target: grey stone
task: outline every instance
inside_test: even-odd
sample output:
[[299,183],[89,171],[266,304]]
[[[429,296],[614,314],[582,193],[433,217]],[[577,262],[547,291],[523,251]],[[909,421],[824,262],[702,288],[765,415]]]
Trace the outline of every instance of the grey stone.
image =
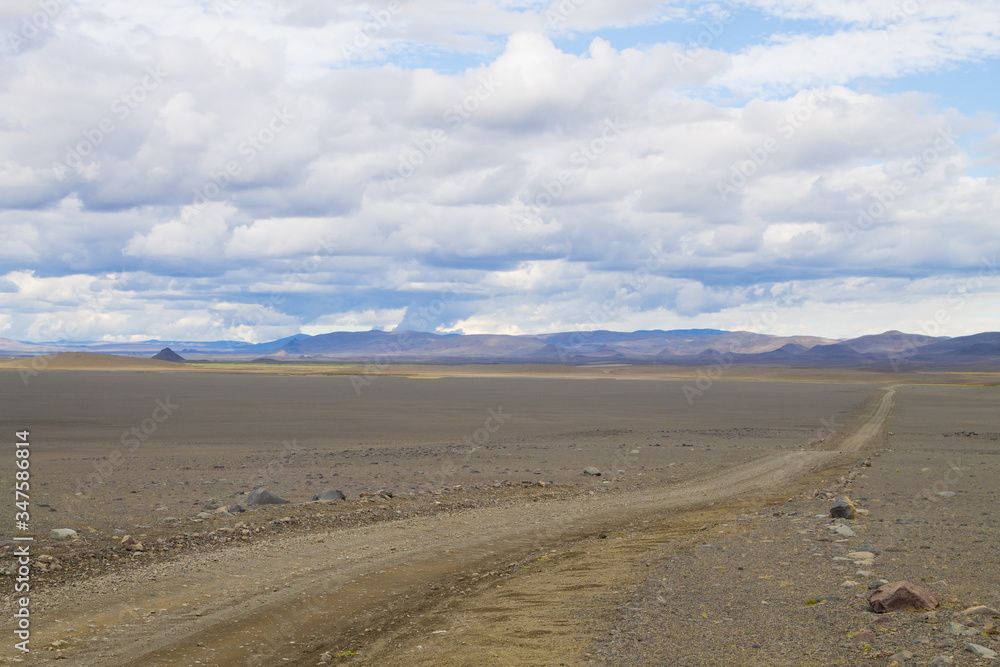
[[602,474],[601,470],[595,467],[590,466],[584,469],[583,474],[587,476],[601,476]]
[[944,632],[948,634],[959,636],[973,636],[979,634],[979,629],[968,627],[954,621],[950,621]]
[[837,499],[830,511],[830,516],[833,518],[840,518],[853,520],[857,518],[857,512],[855,507],[851,501],[846,497],[842,496]]
[[966,645],[966,649],[978,657],[994,658],[998,655],[996,651],[975,643],[970,643]]
[[1000,615],[998,610],[982,605],[971,607],[961,612],[961,615],[966,616],[975,616],[979,615],[984,616],[996,616]]
[[945,655],[940,655],[932,659],[929,664],[932,667],[948,667],[954,665],[954,657]]
[[50,530],[50,537],[57,539],[73,539],[77,537],[77,533],[75,530],[67,528],[59,528]]
[[282,504],[289,503],[289,501],[274,494],[263,488],[260,488],[253,491],[247,498],[247,505]]
[[891,656],[889,659],[892,662],[904,662],[910,660],[914,657],[913,653],[907,650],[903,650]]
[[846,537],[852,537],[856,535],[855,531],[844,525],[842,525],[837,527],[834,531],[837,534]]
[[937,497],[947,498],[951,498],[957,496],[957,493],[953,491],[945,491],[936,493]]
[[329,489],[323,491],[320,493],[313,496],[312,501],[329,501],[346,500],[346,496],[342,491],[338,490]]

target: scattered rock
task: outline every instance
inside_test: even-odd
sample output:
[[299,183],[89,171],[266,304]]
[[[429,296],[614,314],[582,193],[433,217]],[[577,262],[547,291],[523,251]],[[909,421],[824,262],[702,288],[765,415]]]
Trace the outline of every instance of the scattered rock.
[[602,474],[601,470],[595,467],[590,466],[585,468],[583,472],[584,476],[601,476]]
[[335,490],[329,489],[323,491],[320,493],[313,496],[312,501],[329,501],[346,500],[346,496],[341,490]]
[[830,511],[830,516],[833,518],[840,518],[853,520],[857,518],[857,513],[856,508],[852,502],[847,497],[843,496],[836,500]]
[[994,658],[998,655],[996,651],[975,643],[968,643],[965,648],[978,657]]
[[839,535],[846,537],[852,537],[856,535],[854,531],[845,525],[841,525],[834,529],[834,532]]
[[957,496],[957,493],[953,491],[942,491],[935,494],[939,497],[946,498],[951,498]]
[[945,655],[941,655],[932,659],[928,664],[932,667],[948,667],[954,665],[954,657]]
[[146,551],[142,543],[137,541],[130,535],[126,535],[121,539],[120,544],[125,550],[130,551],[139,552]]
[[922,620],[929,623],[933,623],[937,622],[938,618],[936,611],[931,611],[922,615]]
[[961,615],[966,616],[996,616],[1000,615],[998,610],[982,605],[971,607],[961,612]]
[[947,634],[959,636],[974,636],[979,634],[979,630],[975,628],[971,628],[951,620],[945,630]]
[[289,501],[268,491],[266,488],[260,488],[254,490],[247,498],[247,505],[288,504]]
[[904,662],[913,659],[914,655],[913,653],[907,650],[903,650],[889,657],[890,662]]
[[67,528],[59,528],[50,530],[50,537],[57,539],[73,539],[77,537],[77,533],[75,530]]
[[875,639],[876,635],[871,629],[865,629],[865,630],[852,637],[852,641],[856,644],[866,644],[870,642]]
[[875,572],[863,570],[858,570],[855,574],[855,576],[860,577],[866,577],[866,578],[875,576]]
[[880,586],[871,593],[868,597],[869,608],[876,613],[883,613],[901,611],[927,611],[937,608],[938,601],[933,592],[926,588],[906,581],[900,581]]

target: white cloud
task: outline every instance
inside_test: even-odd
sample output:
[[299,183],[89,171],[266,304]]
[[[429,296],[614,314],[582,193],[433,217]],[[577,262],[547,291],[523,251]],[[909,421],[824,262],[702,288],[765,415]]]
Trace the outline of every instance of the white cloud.
[[203,206],[193,205],[184,208],[179,219],[157,224],[146,234],[136,233],[128,243],[124,251],[127,255],[156,258],[214,258],[221,255],[223,245],[228,229],[226,218],[237,211],[230,206],[216,203],[208,203]]
[[373,329],[383,329],[390,330],[402,320],[405,314],[405,309],[370,309],[362,311],[351,311],[320,317],[300,327],[301,334],[316,335],[337,331],[369,331]]
[[[210,3],[92,0],[67,6],[44,36],[3,59],[0,81],[0,252],[8,277],[0,285],[7,334],[25,338],[73,335],[264,339],[327,327],[391,328],[415,323],[464,331],[537,331],[578,328],[735,327],[786,288],[800,295],[776,328],[822,334],[891,324],[940,300],[943,281],[962,281],[998,250],[994,214],[1000,204],[996,178],[983,177],[998,160],[996,118],[966,108],[943,111],[930,90],[888,96],[858,82],[935,71],[997,57],[998,8],[973,3],[921,4],[920,12],[895,16],[883,2],[758,0],[752,4],[787,32],[759,37],[735,19],[725,27],[750,44],[732,51],[707,49],[683,68],[674,59],[690,47],[666,41],[627,48],[628,29],[595,35],[586,31],[661,24],[665,31],[701,19],[706,8],[696,3],[585,3],[550,22],[548,2],[439,2],[409,5],[378,27],[379,3],[352,5],[301,0],[283,5],[246,0],[219,14]],[[1000,288],[988,281],[950,327],[1000,328],[988,308]],[[419,313],[446,289],[456,296],[431,319]],[[367,26],[372,42],[358,52],[344,51]],[[655,242],[662,243],[662,257],[640,281]],[[860,314],[854,319],[839,294],[851,294]],[[3,8],[0,20],[14,26],[21,15]],[[955,143],[934,147],[950,131]],[[645,29],[633,41],[651,41]]]
[[915,73],[940,71],[959,64],[1000,56],[1000,43],[993,37],[1000,28],[1000,6],[970,1],[946,3],[913,2],[909,3],[866,3],[767,0],[758,3],[776,15],[800,19],[832,19],[850,24],[829,34],[776,34],[770,41],[754,45],[733,56],[731,69],[715,78],[715,83],[731,89],[750,92],[787,91],[803,87],[845,84],[863,77],[892,78]]

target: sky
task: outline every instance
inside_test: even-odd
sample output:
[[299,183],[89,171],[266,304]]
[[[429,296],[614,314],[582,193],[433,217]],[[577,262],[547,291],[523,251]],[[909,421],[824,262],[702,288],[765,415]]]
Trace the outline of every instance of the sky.
[[227,0],[0,0],[0,336],[25,341],[237,340],[263,342],[291,335],[375,329],[514,334],[561,331],[710,328],[845,338],[891,330],[952,336],[1000,330],[1000,85],[1000,4],[989,0],[743,0],[707,2],[632,0],[377,0],[366,2]]

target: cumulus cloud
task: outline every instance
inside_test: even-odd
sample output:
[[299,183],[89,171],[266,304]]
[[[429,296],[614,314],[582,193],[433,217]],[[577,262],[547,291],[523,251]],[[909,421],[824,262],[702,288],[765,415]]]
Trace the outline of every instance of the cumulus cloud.
[[[376,328],[479,332],[526,332],[581,328],[741,327],[781,303],[775,332],[839,335],[918,325],[911,313],[930,311],[1000,252],[995,231],[997,140],[996,117],[940,101],[932,88],[885,95],[865,83],[995,60],[1000,11],[978,3],[924,4],[909,14],[874,1],[753,0],[737,3],[724,29],[735,48],[698,48],[649,35],[702,20],[706,10],[698,3],[445,2],[351,5],[297,0],[280,6],[260,1],[150,4],[92,0],[64,5],[31,40],[10,40],[33,15],[4,4],[0,105],[0,304],[5,335],[27,339],[143,337],[266,340],[305,331]],[[952,318],[948,333],[997,328],[998,275],[988,274]],[[762,15],[779,27],[763,37],[746,26]]]
[[226,216],[235,213],[236,209],[224,204],[210,203],[201,208],[194,206],[185,207],[179,219],[157,224],[146,234],[136,233],[124,248],[124,254],[150,258],[209,259],[218,257],[221,253],[223,243],[228,231]]

